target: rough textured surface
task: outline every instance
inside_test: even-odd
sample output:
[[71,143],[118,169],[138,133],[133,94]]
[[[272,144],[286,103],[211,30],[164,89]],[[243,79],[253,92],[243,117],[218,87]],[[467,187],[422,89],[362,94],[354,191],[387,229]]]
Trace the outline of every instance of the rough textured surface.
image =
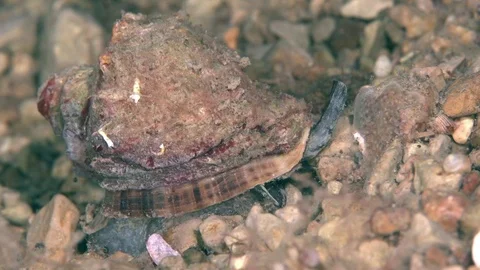
[[51,264],[60,263],[65,263],[69,258],[73,249],[76,244],[74,234],[79,218],[79,212],[75,205],[62,195],[56,195],[47,205],[38,212],[33,220],[27,235],[27,248],[31,255],[35,254],[41,258],[43,263]]
[[[182,16],[148,19],[144,16],[127,13],[114,26],[110,44],[100,57],[98,70],[85,67],[75,68],[49,79],[40,89],[38,106],[43,115],[49,119],[57,134],[62,134],[67,143],[70,157],[80,172],[99,179],[103,187],[112,190],[142,190],[107,194],[107,214],[146,215],[162,216],[191,211],[228,199],[248,189],[289,171],[300,160],[296,157],[303,152],[302,144],[311,122],[306,104],[284,94],[277,94],[253,83],[242,70],[245,62],[237,54],[218,44],[201,30],[189,25]],[[295,149],[295,154],[284,161],[281,155],[275,165],[270,160],[242,168],[225,176],[212,177],[262,157],[287,153]],[[214,196],[214,189],[218,186],[222,192]]]

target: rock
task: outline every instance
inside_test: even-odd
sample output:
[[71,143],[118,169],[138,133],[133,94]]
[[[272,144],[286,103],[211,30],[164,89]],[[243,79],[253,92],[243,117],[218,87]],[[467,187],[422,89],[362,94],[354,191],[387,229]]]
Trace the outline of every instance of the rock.
[[28,125],[35,122],[44,121],[44,117],[38,112],[37,106],[37,102],[36,98],[31,98],[33,99],[28,99],[23,101],[19,106],[19,110],[21,119],[21,121]]
[[224,241],[227,246],[230,250],[233,255],[241,255],[245,254],[246,251],[249,250],[252,243],[251,233],[248,228],[244,225],[243,224],[236,227],[226,236],[225,235]]
[[449,154],[445,159],[443,163],[443,168],[445,172],[450,173],[467,173],[471,171],[472,164],[468,156],[467,156],[463,154]]
[[425,263],[427,267],[429,266],[433,268],[444,269],[449,263],[449,255],[447,250],[438,246],[430,246],[425,253]]
[[105,269],[132,270],[136,270],[141,269],[132,263],[126,262],[121,262],[114,260],[107,260],[100,258],[82,257],[84,258],[78,258],[65,265],[62,269],[77,270],[101,270]]
[[467,199],[460,194],[456,194],[443,195],[443,194],[428,190],[422,194],[422,199],[423,209],[426,215],[432,220],[439,223],[446,231],[451,232],[457,232],[458,223],[464,212],[468,204]]
[[322,180],[326,182],[337,181],[342,180],[348,178],[353,170],[357,168],[357,166],[352,158],[346,157],[337,157],[339,156],[334,157],[322,155],[321,156],[318,161],[317,170]]
[[203,221],[199,226],[199,231],[202,237],[203,243],[208,247],[212,249],[217,252],[221,252],[224,247],[224,237],[229,233],[233,226],[225,221],[221,216],[212,215]]
[[313,56],[316,63],[323,66],[328,67],[334,67],[335,65],[335,59],[331,51],[327,46],[323,45],[316,45],[313,47],[314,53],[313,51]]
[[429,121],[437,100],[437,92],[432,84],[418,79],[412,75],[405,77],[390,77],[377,86],[365,86],[361,88],[355,100],[354,109],[354,126],[360,136],[364,138],[364,165],[367,169],[371,169],[377,160],[395,138],[402,138],[408,141],[415,137],[419,126],[426,125]]
[[478,149],[480,149],[480,114],[477,114],[477,118],[474,129],[470,137],[470,144],[474,147]]
[[[384,28],[383,23],[379,20],[377,20],[372,22],[365,26],[364,31],[364,38],[362,44],[362,56],[369,57],[374,59],[378,57],[380,50],[385,47],[385,41],[386,41],[384,32]],[[380,76],[383,77],[385,76]]]
[[229,254],[217,254],[219,255],[214,255],[210,257],[210,262],[216,266],[216,269],[228,269],[229,267],[230,259],[231,255]]
[[478,232],[473,239],[472,248],[472,258],[474,262],[477,267],[480,267],[480,232]]
[[8,54],[6,52],[0,51],[0,75],[1,75],[9,68],[10,62],[10,58]]
[[325,0],[313,0],[311,1],[310,2],[310,6],[309,6],[311,14],[314,16],[312,17],[317,17],[320,13],[324,4]]
[[285,189],[286,195],[286,205],[295,205],[301,201],[302,201],[303,197],[301,191],[296,187],[294,185],[288,184]]
[[449,23],[446,28],[452,39],[457,40],[461,42],[461,44],[468,45],[472,45],[475,41],[477,37],[477,35],[475,31],[460,25],[458,25],[455,23]]
[[300,78],[308,78],[312,76],[312,72],[316,72],[312,68],[314,67],[314,63],[313,59],[307,51],[297,46],[291,44],[284,40],[280,40],[275,46],[272,51],[269,55],[269,59],[273,66],[277,66]]
[[184,4],[184,10],[190,15],[190,20],[195,24],[202,25],[206,29],[211,31],[214,27],[216,11],[223,2],[222,0],[213,0],[209,1],[195,0],[187,0]]
[[36,71],[36,65],[35,61],[29,53],[17,53],[12,56],[11,63],[11,70],[9,74],[11,76],[17,79],[27,78],[33,76]]
[[452,135],[453,138],[456,143],[461,144],[466,144],[472,132],[474,124],[474,119],[470,117],[463,117],[456,121],[455,122],[455,129]]
[[186,250],[197,245],[197,240],[195,232],[199,227],[202,222],[202,219],[190,219],[178,225],[171,227],[164,235],[166,241],[175,249],[182,253]]
[[52,12],[47,19],[45,27],[44,40],[41,53],[43,65],[41,71],[41,81],[45,81],[47,77],[64,69],[76,65],[87,64],[93,64],[97,62],[98,57],[104,48],[105,36],[103,28],[90,16],[70,8],[63,8],[56,12]]
[[374,233],[380,235],[389,235],[393,233],[406,230],[409,228],[411,220],[411,214],[409,210],[405,208],[390,208],[377,209],[373,214],[371,220],[371,228]]
[[389,19],[386,23],[385,21],[385,32],[393,43],[397,44],[401,44],[405,39],[405,34],[401,27],[397,25],[397,24],[390,20]]
[[275,250],[281,243],[283,239],[287,232],[287,227],[284,221],[277,217],[269,213],[262,213],[258,206],[254,206],[248,215],[245,223],[247,227],[255,232],[261,240],[263,240],[267,246],[271,250]]
[[445,78],[442,69],[436,66],[432,67],[421,67],[413,68],[412,72],[420,76],[428,79],[434,83],[438,91],[440,91],[444,89],[446,85]]
[[434,138],[430,140],[429,146],[428,146],[430,154],[434,157],[435,160],[439,162],[444,160],[447,156],[447,155],[451,153],[452,147],[452,141],[450,137],[444,134],[439,134],[434,137]]
[[17,233],[9,226],[7,221],[0,214],[0,260],[4,269],[21,269],[21,263],[20,259],[23,258],[24,249],[20,246],[20,241],[24,236]]
[[455,73],[455,70],[459,68],[459,66],[460,66],[465,63],[465,56],[455,56],[457,57],[452,57],[452,58],[444,62],[437,66],[442,70],[442,72],[443,74],[446,79],[450,79]]
[[146,248],[151,257],[153,261],[156,265],[159,265],[163,258],[170,256],[180,256],[180,253],[172,248],[163,238],[160,234],[155,233],[151,235],[150,235],[148,239],[146,244]]
[[391,7],[394,5],[393,0],[351,0],[347,3],[341,7],[341,15],[347,17],[351,17],[363,19],[373,19],[377,17],[379,13],[383,10]]
[[343,186],[343,184],[341,182],[337,181],[331,181],[327,183],[327,189],[329,193],[333,195],[336,195],[340,194],[341,190]]
[[471,172],[466,174],[465,174],[462,180],[462,192],[467,195],[471,195],[480,184],[480,172],[475,170]]
[[468,206],[463,215],[461,218],[461,229],[468,235],[472,235],[476,233],[478,231],[480,231],[480,202],[477,200],[476,202]]
[[329,39],[333,32],[335,31],[336,23],[334,19],[330,17],[325,17],[320,20],[313,23],[312,28],[312,36],[315,42],[317,43],[321,43]]
[[471,161],[473,166],[478,167],[480,167],[480,149],[474,149],[469,155],[470,161]]
[[393,65],[390,59],[387,55],[383,54],[379,56],[375,62],[375,64],[373,70],[376,77],[382,78],[388,76],[392,72],[393,66]]
[[18,204],[14,205],[11,206],[1,210],[0,213],[8,220],[14,224],[19,225],[25,225],[27,224],[29,219],[33,214],[32,210],[29,204],[28,204],[24,202],[19,202]]
[[0,13],[0,48],[8,49],[13,52],[23,52],[30,53],[34,50],[37,40],[37,18],[31,16],[26,12],[16,10],[13,12],[7,9],[3,9]]
[[408,143],[405,148],[406,149],[403,156],[403,161],[406,162],[411,158],[417,158],[426,156],[429,153],[428,148],[424,143],[420,142],[416,142],[412,143]]
[[197,263],[191,264],[188,266],[188,270],[217,270],[218,268],[213,264],[209,262],[204,262],[202,263]]
[[270,30],[275,34],[282,38],[292,45],[306,50],[309,46],[309,36],[308,29],[307,25],[301,24],[295,24],[285,21],[274,20],[270,24]]
[[188,267],[181,256],[169,256],[164,258],[163,258],[158,265],[160,268],[161,269],[172,269],[170,270],[179,269],[185,269]]
[[390,18],[397,23],[402,26],[406,28],[406,38],[415,38],[420,36],[428,32],[433,31],[436,25],[436,17],[435,13],[425,14],[414,8],[414,7],[401,4],[395,6],[389,10],[389,14]]
[[188,265],[199,263],[203,263],[208,261],[208,260],[207,256],[198,248],[196,247],[192,247],[183,252],[182,256],[185,261]]
[[443,109],[445,114],[451,117],[458,117],[471,115],[480,112],[480,71],[457,79],[454,83],[450,85],[445,101],[443,105]]
[[130,218],[128,219],[109,219],[106,227],[88,236],[88,244],[91,251],[101,252],[109,254],[113,254],[117,251],[122,251],[136,257],[146,251],[146,246],[145,244],[149,235],[148,231],[150,222],[150,220],[145,218]]
[[240,28],[237,26],[232,26],[234,27],[230,27],[223,35],[223,38],[225,43],[229,48],[233,50],[237,50],[238,46],[238,42],[240,35]]
[[364,30],[365,24],[360,22],[346,19],[336,19],[336,31],[333,32],[329,41],[330,48],[333,50],[334,54],[339,54],[342,50],[347,49],[353,50],[358,48],[360,44],[360,40]]
[[299,207],[290,205],[275,211],[275,215],[280,218],[287,223],[288,227],[291,231],[296,232],[303,230],[307,227],[309,219],[308,220],[307,213],[303,213]]
[[460,186],[462,175],[461,173],[457,173],[447,174],[444,172],[443,168],[439,163],[432,159],[426,159],[415,162],[415,167],[414,188],[416,193],[420,194],[423,190],[428,189],[443,191],[457,191]]
[[398,139],[393,141],[389,147],[385,151],[378,162],[375,165],[368,179],[365,183],[364,188],[369,196],[374,196],[379,194],[385,197],[389,197],[388,192],[382,192],[381,187],[389,182],[393,183],[395,176],[396,169],[400,163],[403,155],[401,142]]
[[386,242],[382,240],[378,239],[372,239],[370,240],[366,240],[361,243],[358,248],[358,254],[360,258],[364,261],[367,266],[368,264],[368,269],[383,269],[387,261],[393,253],[393,248]]
[[[55,195],[50,202],[41,209],[35,216],[27,233],[27,248],[32,256],[38,256],[47,261],[62,264],[68,261],[77,243],[74,234],[79,218],[79,212],[75,205],[62,195]],[[37,248],[41,245],[41,249]]]

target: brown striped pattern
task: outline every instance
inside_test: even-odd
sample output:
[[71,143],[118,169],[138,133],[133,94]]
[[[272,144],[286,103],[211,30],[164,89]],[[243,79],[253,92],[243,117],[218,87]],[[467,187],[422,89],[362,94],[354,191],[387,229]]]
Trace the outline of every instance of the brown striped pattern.
[[300,162],[305,148],[309,133],[309,127],[303,131],[302,137],[298,145],[290,152],[280,155],[267,157],[256,160],[226,172],[191,183],[176,187],[164,187],[146,190],[106,191],[106,196],[104,202],[104,212],[107,216],[122,217],[136,217],[140,216],[157,217],[167,217],[179,214],[195,211],[224,201],[234,197],[260,184],[262,184],[274,179],[290,171]]

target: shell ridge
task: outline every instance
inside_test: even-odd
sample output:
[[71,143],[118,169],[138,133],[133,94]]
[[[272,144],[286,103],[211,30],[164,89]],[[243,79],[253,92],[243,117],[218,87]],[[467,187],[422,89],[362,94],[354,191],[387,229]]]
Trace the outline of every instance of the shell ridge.
[[141,216],[168,217],[201,209],[208,206],[228,200],[256,186],[267,182],[287,173],[295,167],[302,158],[308,138],[310,128],[305,128],[297,146],[289,152],[281,155],[272,156],[248,163],[229,171],[224,172],[212,177],[203,178],[195,183],[191,183],[180,187],[166,187],[156,188],[149,190],[139,190],[107,191],[104,201],[105,215],[110,216],[122,217]]

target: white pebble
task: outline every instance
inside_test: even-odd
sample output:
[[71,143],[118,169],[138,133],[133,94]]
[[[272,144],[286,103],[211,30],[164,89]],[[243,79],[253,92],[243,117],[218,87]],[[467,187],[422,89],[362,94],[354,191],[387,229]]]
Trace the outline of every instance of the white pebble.
[[470,117],[463,117],[461,118],[454,123],[456,123],[456,127],[452,135],[453,138],[455,142],[459,144],[463,144],[467,143],[468,140],[472,132],[472,131],[474,124],[474,119]]
[[148,238],[146,245],[147,250],[154,263],[159,266],[159,264],[163,258],[170,256],[180,256],[179,252],[178,252],[171,247],[163,238],[160,234],[154,233]]
[[392,62],[391,61],[388,56],[384,55],[380,55],[377,59],[374,66],[374,74],[378,77],[382,78],[388,76],[391,72],[393,68]]
[[341,182],[337,181],[329,181],[327,185],[327,189],[330,194],[337,195],[339,194],[343,186],[343,184]]
[[463,154],[449,154],[445,159],[443,163],[443,168],[445,172],[450,173],[464,173],[469,172],[471,171],[471,167],[472,165],[470,160],[469,157]]
[[480,267],[480,232],[478,232],[475,236],[473,240],[472,249],[472,258],[474,262],[476,267]]

